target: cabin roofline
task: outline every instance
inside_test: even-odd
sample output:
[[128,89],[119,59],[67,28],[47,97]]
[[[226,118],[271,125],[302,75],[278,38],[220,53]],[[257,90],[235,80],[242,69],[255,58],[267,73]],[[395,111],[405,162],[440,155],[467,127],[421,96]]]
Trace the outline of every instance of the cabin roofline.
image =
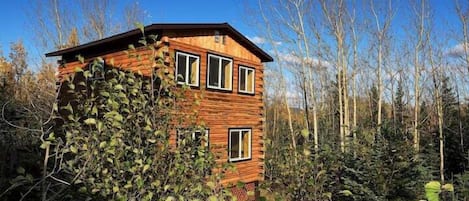
[[[227,23],[160,23],[156,24],[152,24],[144,27],[144,31],[148,32],[166,30],[177,30],[200,29],[217,29],[226,31],[226,33],[230,35],[237,41],[242,45],[247,47],[251,51],[260,58],[261,62],[272,62],[273,58],[267,53],[252,42],[246,37]],[[142,32],[138,29],[134,29],[129,31],[118,34],[102,39],[83,44],[78,46],[56,51],[47,53],[44,55],[47,57],[61,56],[66,55],[70,55],[74,54],[91,49],[97,46],[108,44],[121,40],[132,37],[138,36]]]

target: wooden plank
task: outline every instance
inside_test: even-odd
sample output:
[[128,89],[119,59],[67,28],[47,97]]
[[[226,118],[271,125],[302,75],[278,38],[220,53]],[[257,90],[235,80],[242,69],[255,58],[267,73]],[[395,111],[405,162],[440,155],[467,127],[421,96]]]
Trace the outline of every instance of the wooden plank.
[[[226,38],[225,45],[210,42],[213,38],[212,36],[188,37],[177,35],[172,35],[176,37],[170,39],[169,47],[170,55],[175,55],[175,50],[182,51],[200,56],[199,77],[199,87],[186,92],[187,97],[184,101],[179,103],[177,107],[182,107],[182,111],[175,111],[175,114],[193,114],[195,109],[198,114],[198,122],[204,122],[210,130],[209,138],[212,152],[221,157],[216,162],[223,163],[228,161],[228,132],[230,128],[252,128],[251,159],[233,163],[236,167],[236,173],[227,173],[222,183],[226,184],[240,180],[244,182],[248,182],[259,181],[263,179],[263,167],[264,153],[263,134],[264,130],[263,77],[264,68],[260,62],[260,59],[242,46],[238,44],[229,37]],[[207,71],[207,53],[215,53],[222,56],[226,56],[233,59],[232,78],[232,91],[227,92],[223,92],[212,90],[206,88]],[[144,60],[139,60],[132,58],[122,51],[101,55],[107,62],[113,59],[114,65],[126,70],[136,71],[140,70],[149,75],[154,64],[148,60],[152,53],[149,49],[137,48],[136,52],[143,55]],[[247,95],[238,93],[238,81],[239,65],[247,66],[255,69],[254,83],[255,95]],[[67,64],[63,68],[59,68],[59,76],[67,76],[74,73],[76,67],[83,68],[87,66],[78,62],[72,62]],[[195,95],[203,98],[198,106],[193,104]],[[174,133],[170,138],[170,143],[175,143],[176,139]],[[170,61],[170,65],[174,66],[175,61]]]

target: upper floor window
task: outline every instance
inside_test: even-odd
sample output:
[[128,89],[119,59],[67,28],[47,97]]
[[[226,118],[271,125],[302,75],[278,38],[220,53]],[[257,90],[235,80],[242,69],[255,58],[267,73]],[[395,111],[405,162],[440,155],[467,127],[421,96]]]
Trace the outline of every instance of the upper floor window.
[[227,58],[210,54],[208,56],[208,66],[207,81],[208,79],[207,86],[208,88],[224,90],[232,90],[232,73],[233,63],[232,59]]
[[229,160],[230,162],[243,160],[251,159],[251,129],[230,129],[229,132]]
[[176,52],[176,64],[177,80],[178,84],[186,84],[190,86],[193,86],[198,87],[199,85],[199,64],[200,59],[198,56],[180,52]]
[[255,75],[255,71],[253,68],[249,68],[244,66],[239,66],[239,75],[238,73],[239,80],[238,84],[239,84],[238,88],[239,92],[245,93],[254,94],[254,89]]

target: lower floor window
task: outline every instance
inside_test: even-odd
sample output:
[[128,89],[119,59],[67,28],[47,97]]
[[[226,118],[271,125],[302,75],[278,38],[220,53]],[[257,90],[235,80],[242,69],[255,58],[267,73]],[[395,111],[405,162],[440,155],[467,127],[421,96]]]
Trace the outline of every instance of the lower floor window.
[[[208,147],[209,145],[209,129],[200,129],[193,131],[181,129],[177,131],[177,145],[187,145],[188,142],[193,142],[190,144],[197,146],[201,146]],[[190,140],[187,138],[190,137]]]
[[229,132],[229,161],[234,162],[232,161],[237,161],[242,160],[251,159],[251,129],[230,129]]

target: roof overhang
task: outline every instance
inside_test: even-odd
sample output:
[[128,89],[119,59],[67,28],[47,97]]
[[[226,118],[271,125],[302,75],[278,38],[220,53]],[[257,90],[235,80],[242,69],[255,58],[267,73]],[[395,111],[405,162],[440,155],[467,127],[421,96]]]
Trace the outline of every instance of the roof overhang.
[[[273,58],[268,54],[235,29],[227,23],[184,23],[186,24],[178,23],[166,23],[162,24],[152,24],[144,27],[144,32],[151,32],[163,30],[193,29],[214,29],[223,30],[241,44],[247,47],[255,54],[260,58],[262,62],[272,62]],[[47,57],[61,56],[66,55],[70,55],[85,51],[90,50],[98,46],[109,44],[111,43],[140,35],[141,33],[140,29],[135,29],[122,33],[118,34],[102,39],[94,41],[74,47],[69,48],[47,53],[44,55]]]

